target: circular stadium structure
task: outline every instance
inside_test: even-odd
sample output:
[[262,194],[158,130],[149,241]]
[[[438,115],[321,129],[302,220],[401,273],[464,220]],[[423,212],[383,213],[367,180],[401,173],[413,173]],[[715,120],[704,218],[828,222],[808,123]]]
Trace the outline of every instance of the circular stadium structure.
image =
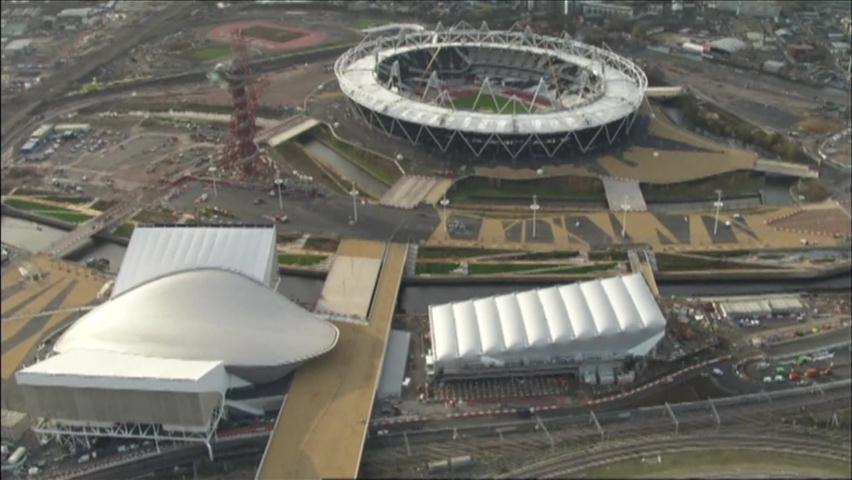
[[445,153],[462,155],[468,158],[563,158],[612,145],[630,132],[647,87],[647,79],[643,71],[631,61],[608,50],[581,43],[564,34],[560,37],[540,35],[528,30],[490,31],[485,23],[478,30],[463,22],[453,27],[419,31],[403,30],[393,35],[369,36],[337,59],[334,70],[341,89],[356,113],[366,124],[388,135],[406,139],[413,144],[433,146]]

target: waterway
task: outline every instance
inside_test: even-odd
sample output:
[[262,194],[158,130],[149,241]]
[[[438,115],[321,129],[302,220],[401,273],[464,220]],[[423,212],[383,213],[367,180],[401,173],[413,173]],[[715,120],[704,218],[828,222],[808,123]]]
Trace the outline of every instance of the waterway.
[[[826,290],[849,291],[852,287],[852,274],[848,272],[840,275],[818,279],[788,279],[729,281],[660,281],[659,288],[662,296],[700,296],[757,294],[776,292],[795,292],[811,290]],[[553,285],[553,283],[543,282],[539,284],[529,283],[521,285],[499,284],[449,285],[403,285],[400,295],[400,307],[404,312],[412,314],[425,314],[429,305],[508,293]],[[60,236],[63,231],[43,225],[41,231],[37,230],[33,222],[2,216],[2,242],[30,251],[37,250],[40,245],[46,245]],[[303,304],[314,304],[320,295],[324,279],[283,274],[278,288],[279,292]],[[91,245],[78,252],[70,259],[81,263],[90,258],[107,258],[110,262],[110,269],[114,274],[119,267],[127,247],[96,239]]]
[[304,150],[324,164],[328,168],[333,170],[343,177],[356,183],[358,189],[372,197],[380,198],[389,188],[371,176],[327,146],[316,140],[311,140],[303,145]]

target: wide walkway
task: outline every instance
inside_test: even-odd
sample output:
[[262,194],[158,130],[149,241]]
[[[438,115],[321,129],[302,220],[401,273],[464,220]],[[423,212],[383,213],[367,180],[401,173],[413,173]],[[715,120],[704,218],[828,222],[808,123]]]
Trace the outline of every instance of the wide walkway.
[[384,358],[391,322],[395,308],[408,248],[407,244],[390,244],[387,248],[367,326],[348,323],[337,323],[340,333],[338,344],[331,352],[300,367],[296,374],[257,473],[258,479],[292,479],[353,478],[357,477],[373,403]]

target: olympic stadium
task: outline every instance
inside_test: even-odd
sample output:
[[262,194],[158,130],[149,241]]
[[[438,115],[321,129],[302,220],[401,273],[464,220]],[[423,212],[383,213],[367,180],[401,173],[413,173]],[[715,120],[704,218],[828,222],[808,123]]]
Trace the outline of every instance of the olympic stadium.
[[627,137],[635,121],[647,87],[647,79],[643,71],[631,61],[608,50],[579,42],[566,35],[556,37],[536,34],[529,30],[490,31],[484,23],[478,30],[463,22],[450,28],[439,26],[432,30],[401,30],[397,33],[369,35],[358,45],[347,51],[335,62],[334,69],[340,88],[356,116],[371,128],[416,144],[431,147],[451,156],[494,159],[542,158],[559,159],[606,148]]

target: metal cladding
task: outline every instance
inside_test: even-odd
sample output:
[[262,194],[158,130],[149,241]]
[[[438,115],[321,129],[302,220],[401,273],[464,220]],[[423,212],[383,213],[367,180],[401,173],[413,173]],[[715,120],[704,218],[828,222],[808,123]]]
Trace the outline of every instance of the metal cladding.
[[[490,31],[486,26],[476,29],[463,22],[446,30],[440,25],[433,30],[406,31],[390,36],[370,36],[336,60],[334,68],[340,87],[358,116],[368,125],[386,134],[408,139],[413,144],[428,144],[444,152],[457,150],[469,158],[494,155],[507,156],[514,160],[523,154],[550,158],[573,151],[584,153],[598,145],[611,144],[630,131],[644,96],[648,81],[643,71],[630,61],[610,51],[578,42],[565,35],[558,37],[539,35],[528,31]],[[540,93],[544,78],[563,78],[555,74],[551,62],[559,62],[560,66],[578,72],[575,77],[581,89],[573,97],[560,92],[559,81],[555,83],[550,112],[508,111],[508,102],[496,113],[464,111],[455,108],[444,82],[432,67],[441,51],[456,51],[462,65],[451,64],[452,74],[459,78],[469,78],[471,65],[524,72],[539,84],[532,96],[531,107]],[[432,58],[424,68],[417,87],[426,86],[422,96],[413,94],[411,85],[405,85],[401,77],[398,58],[425,53]],[[491,88],[487,75],[479,93]],[[426,98],[429,90],[437,93],[430,101]],[[477,52],[479,59],[471,59],[469,54]]]
[[639,273],[617,277],[433,306],[429,310],[434,354],[437,364],[477,363],[481,356],[496,357],[578,357],[616,358],[631,355],[645,355],[664,334],[666,321],[650,290]]

